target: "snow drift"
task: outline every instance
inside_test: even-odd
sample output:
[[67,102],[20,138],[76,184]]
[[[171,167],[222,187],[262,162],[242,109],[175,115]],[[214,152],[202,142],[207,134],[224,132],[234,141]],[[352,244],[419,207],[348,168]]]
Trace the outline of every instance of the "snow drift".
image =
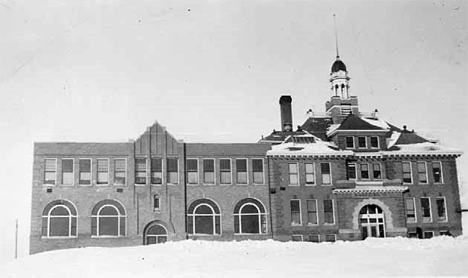
[[236,277],[312,277],[317,274],[322,277],[337,276],[425,276],[468,276],[468,236],[455,238],[442,236],[425,240],[403,238],[369,239],[359,242],[346,242],[324,243],[260,241],[226,242],[194,241],[172,242],[158,245],[116,248],[85,248],[54,251],[21,258],[0,267],[0,276],[4,278],[11,277],[46,277],[50,278],[73,277],[113,277],[220,277],[225,278]]

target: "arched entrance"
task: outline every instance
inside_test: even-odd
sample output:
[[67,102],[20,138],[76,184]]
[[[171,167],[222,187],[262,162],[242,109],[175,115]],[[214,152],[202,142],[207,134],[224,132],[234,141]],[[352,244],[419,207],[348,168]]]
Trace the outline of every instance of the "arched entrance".
[[382,210],[378,205],[370,204],[363,207],[362,208],[359,213],[359,222],[361,231],[362,239],[369,237],[385,237],[385,225],[384,214]]
[[146,229],[144,236],[144,244],[146,245],[164,243],[167,241],[167,236],[168,234],[166,229],[163,225],[155,223],[154,223]]

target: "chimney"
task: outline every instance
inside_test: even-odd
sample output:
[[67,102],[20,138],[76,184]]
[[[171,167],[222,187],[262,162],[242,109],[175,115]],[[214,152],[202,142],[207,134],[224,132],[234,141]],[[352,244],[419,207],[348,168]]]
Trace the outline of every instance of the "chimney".
[[281,127],[282,131],[292,131],[292,110],[291,106],[292,100],[291,96],[286,95],[282,95],[279,101],[280,105],[281,119]]

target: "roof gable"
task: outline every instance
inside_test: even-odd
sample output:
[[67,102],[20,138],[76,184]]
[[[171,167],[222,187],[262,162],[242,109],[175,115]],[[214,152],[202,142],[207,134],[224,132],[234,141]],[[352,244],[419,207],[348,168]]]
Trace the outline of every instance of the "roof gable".
[[343,121],[340,125],[336,130],[384,130],[384,129],[378,126],[370,124],[370,123],[353,114],[349,114]]

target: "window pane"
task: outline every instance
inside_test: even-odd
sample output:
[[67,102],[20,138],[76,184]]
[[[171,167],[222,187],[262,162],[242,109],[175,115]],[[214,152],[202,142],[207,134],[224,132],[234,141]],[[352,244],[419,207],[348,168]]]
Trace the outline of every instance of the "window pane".
[[433,170],[433,174],[434,182],[437,183],[441,183],[442,181],[441,163],[439,162],[433,162],[432,165]]
[[73,172],[73,160],[71,159],[63,159],[62,162],[62,172]]
[[108,172],[108,160],[106,159],[100,159],[98,160],[97,161],[97,171],[100,172]]
[[247,160],[245,159],[236,159],[236,168],[238,172],[246,172],[247,170]]
[[374,148],[378,148],[379,143],[378,142],[378,137],[374,137],[374,136],[370,138],[371,140],[371,147]]
[[350,163],[349,165],[348,163],[347,169],[348,175],[348,179],[356,179],[356,164],[352,163]]
[[55,172],[56,170],[56,160],[54,159],[45,159],[45,171],[50,172]]
[[113,236],[117,236],[119,235],[118,218],[119,217],[100,217],[99,220],[99,235],[103,236],[104,235]]
[[220,171],[225,171],[230,172],[231,170],[231,160],[229,159],[220,159]]
[[316,200],[307,200],[308,219],[308,224],[318,224],[317,213],[317,211]]
[[297,225],[301,224],[300,205],[300,201],[298,200],[290,200],[291,216],[291,224],[293,225]]
[[412,183],[411,168],[411,163],[409,162],[402,162],[403,172],[403,182],[406,183]]
[[206,172],[214,172],[214,160],[210,159],[204,159],[203,162],[203,171]]
[[380,163],[376,163],[374,164],[373,165],[373,178],[376,179],[381,179],[381,167]]
[[418,162],[418,174],[419,182],[422,183],[427,183],[427,179],[426,164],[425,162]]
[[414,199],[412,198],[405,198],[406,210],[407,218],[407,222],[416,222],[415,208],[414,203]]
[[214,184],[214,172],[204,172],[204,177],[203,182],[206,184]]
[[79,166],[80,172],[91,172],[91,160],[87,159],[80,159],[79,162]]
[[162,172],[162,159],[160,158],[152,158],[151,161],[151,171],[154,172]]
[[445,200],[444,198],[436,198],[437,210],[438,221],[446,221],[447,219],[446,215]]
[[224,184],[231,184],[231,173],[229,172],[221,172],[221,183]]
[[188,183],[191,184],[198,184],[198,172],[189,172],[187,173]]
[[140,184],[146,184],[146,159],[144,158],[137,158],[135,162],[135,183]]
[[325,216],[324,222],[328,224],[333,224],[334,222],[333,204],[333,201],[331,200],[324,200],[324,218]]
[[264,177],[263,172],[254,172],[253,175],[253,182],[256,184],[262,184],[264,183],[264,179],[263,179]]
[[49,236],[69,236],[69,232],[70,218],[68,217],[51,217],[50,220],[50,225]]
[[422,199],[421,197],[421,205],[423,220],[423,222],[430,222],[431,220],[430,200],[431,199],[423,197]]
[[302,240],[302,235],[292,235],[292,241],[299,242],[303,241]]
[[198,234],[212,234],[214,233],[214,229],[213,216],[195,216],[195,233]]
[[326,237],[326,241],[329,242],[335,242],[336,240],[336,236],[333,234],[327,234]]
[[263,172],[263,160],[261,159],[252,159],[252,163],[253,171],[256,172]]
[[364,179],[369,179],[369,169],[368,164],[362,164],[360,165],[361,167],[361,178]]
[[358,137],[358,144],[359,148],[365,148],[366,146],[366,137]]
[[154,184],[162,184],[162,172],[152,172],[151,175],[151,183]]
[[98,172],[97,179],[98,177],[98,184],[107,184],[108,182],[108,173],[106,172]]
[[114,162],[115,166],[114,164],[115,171],[121,172],[125,172],[126,170],[125,160],[123,159],[115,159]]
[[298,183],[298,172],[297,165],[296,163],[292,163],[290,164],[289,165],[289,183],[292,185],[297,185]]
[[237,175],[237,183],[240,184],[247,184],[247,173],[245,172],[238,172]]
[[312,242],[316,243],[320,242],[319,239],[319,235],[310,235],[309,237],[309,241]]
[[62,184],[67,185],[72,185],[73,183],[74,178],[74,174],[73,173],[65,172],[62,175]]
[[314,164],[312,163],[307,163],[306,165],[305,163],[306,177],[306,183],[309,184],[314,184],[315,180],[315,173]]
[[173,184],[178,184],[178,159],[176,158],[168,158],[167,161],[167,167],[168,183]]
[[354,137],[346,137],[346,147],[349,148],[354,148]]
[[241,215],[242,234],[243,233],[258,234],[260,230],[259,216],[257,215]]

